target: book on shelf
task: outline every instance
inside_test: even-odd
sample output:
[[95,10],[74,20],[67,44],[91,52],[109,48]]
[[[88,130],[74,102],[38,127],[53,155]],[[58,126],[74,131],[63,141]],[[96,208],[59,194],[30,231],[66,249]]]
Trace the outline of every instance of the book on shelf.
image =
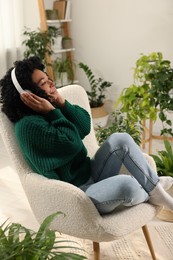
[[65,19],[68,20],[70,19],[70,11],[71,7],[70,6],[71,2],[69,1],[70,0],[66,1],[66,6]]
[[54,1],[53,8],[54,10],[55,8],[58,12],[58,18],[61,20],[65,19],[66,4],[66,1]]
[[53,9],[56,9],[58,12],[58,16],[59,20],[69,20],[70,18],[70,1],[68,0],[56,0],[58,1],[54,1],[53,5]]

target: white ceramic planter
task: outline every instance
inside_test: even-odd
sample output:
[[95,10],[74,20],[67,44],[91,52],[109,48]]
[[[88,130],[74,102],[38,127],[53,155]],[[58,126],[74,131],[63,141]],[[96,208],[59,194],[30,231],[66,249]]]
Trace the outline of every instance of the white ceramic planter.
[[62,49],[62,37],[63,36],[59,35],[54,39],[54,43],[52,47],[52,50],[56,52],[57,51]]

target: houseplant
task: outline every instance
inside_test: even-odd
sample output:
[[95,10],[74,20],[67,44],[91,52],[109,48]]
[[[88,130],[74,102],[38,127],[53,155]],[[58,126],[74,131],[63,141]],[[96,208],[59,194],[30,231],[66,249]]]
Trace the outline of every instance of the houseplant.
[[0,227],[0,260],[33,260],[62,259],[66,260],[73,259],[75,260],[86,259],[84,256],[73,253],[67,253],[60,251],[64,248],[72,248],[80,250],[83,250],[79,248],[71,245],[71,247],[63,245],[63,242],[68,242],[64,240],[57,240],[56,237],[55,231],[49,229],[51,222],[62,212],[56,212],[46,218],[40,226],[40,227],[37,233],[19,224],[15,223],[9,224],[3,223]]
[[[169,176],[173,177],[173,149],[170,142],[168,140],[164,140],[164,145],[165,149],[163,150],[159,150],[156,155],[152,154],[151,155],[155,161],[157,169],[158,175],[161,176]],[[173,220],[173,213],[170,211],[166,209],[162,209],[158,216],[158,218],[159,218],[163,220],[170,221],[172,222]],[[173,185],[168,191],[168,192],[172,197],[173,195]]]
[[99,144],[100,145],[112,134],[118,132],[125,132],[131,135],[135,142],[139,145],[141,144],[141,135],[142,129],[140,125],[138,124],[133,125],[132,123],[128,121],[124,113],[123,115],[118,109],[117,111],[112,112],[110,116],[111,119],[109,125],[103,128],[102,127],[98,127],[96,130],[96,137]]
[[75,64],[72,60],[67,58],[63,58],[63,59],[58,58],[54,60],[52,64],[53,64],[53,68],[54,76],[57,87],[60,87],[69,84],[73,83],[74,79],[74,76]]
[[25,44],[26,49],[24,52],[24,57],[27,58],[31,56],[37,56],[42,60],[45,65],[48,65],[46,61],[46,54],[50,55],[52,54],[52,50],[51,45],[53,45],[55,41],[55,39],[59,34],[61,29],[56,27],[50,26],[47,31],[42,32],[42,31],[38,29],[37,31],[35,30],[32,31],[31,29],[27,28],[26,27],[23,33],[23,34],[25,38],[23,42],[22,42],[24,46]]
[[62,45],[63,49],[71,49],[72,47],[72,38],[68,36],[64,36],[62,39]]
[[[100,120],[100,118],[103,117],[103,123],[101,122],[100,124],[98,123],[98,125],[103,126],[105,126],[107,123],[108,118],[108,114],[104,109],[104,104],[106,97],[105,93],[107,89],[107,88],[111,87],[113,83],[108,81],[106,81],[102,78],[96,78],[96,77],[92,71],[89,66],[81,62],[79,64],[79,68],[81,68],[84,72],[89,82],[90,87],[90,91],[86,91],[88,96],[92,114],[93,119],[95,119],[95,126]],[[97,121],[97,118],[99,118],[99,120]]]
[[155,122],[158,117],[162,122],[163,128],[161,131],[161,135],[173,136],[172,127],[172,121],[168,117],[166,113],[168,111],[173,111],[173,103],[171,94],[170,94],[173,88],[173,69],[171,66],[171,62],[163,59],[162,53],[158,52],[154,52],[149,55],[143,55],[137,60],[136,65],[134,69],[134,81],[132,85],[127,88],[123,90],[117,104],[121,103],[121,111],[126,112],[129,120],[134,123],[138,122],[142,123],[142,120],[151,119]]
[[155,161],[157,169],[158,175],[161,176],[169,176],[173,177],[173,150],[171,144],[168,140],[164,140],[164,144],[165,150],[159,150],[156,155],[153,154],[151,155]]

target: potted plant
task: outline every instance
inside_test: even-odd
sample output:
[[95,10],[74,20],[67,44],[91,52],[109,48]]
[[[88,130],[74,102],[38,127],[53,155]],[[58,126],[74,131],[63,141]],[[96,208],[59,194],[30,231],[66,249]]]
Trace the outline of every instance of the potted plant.
[[26,46],[26,50],[24,52],[24,57],[27,58],[31,56],[37,56],[42,60],[45,65],[49,65],[51,64],[47,64],[46,58],[46,54],[51,55],[53,51],[52,50],[52,44],[53,46],[56,38],[60,33],[60,28],[53,27],[49,26],[47,31],[42,32],[42,31],[38,29],[37,31],[26,28],[23,34],[26,39],[21,43]]
[[107,88],[111,87],[113,83],[108,81],[106,81],[102,78],[97,78],[89,67],[89,66],[81,62],[80,61],[79,66],[85,73],[85,75],[86,75],[90,85],[90,91],[86,91],[88,96],[91,109],[92,117],[93,117],[94,125],[96,126],[101,125],[99,126],[104,127],[107,123],[109,115],[105,110],[104,108],[104,104],[106,97],[105,93],[107,89]]
[[135,142],[139,145],[141,144],[141,140],[142,126],[141,128],[140,124],[135,124],[135,125],[128,121],[124,113],[123,115],[118,109],[117,111],[112,112],[110,116],[111,119],[109,124],[107,127],[103,127],[105,128],[99,126],[96,130],[96,137],[99,144],[100,145],[112,134],[116,132],[125,132],[131,135]]
[[25,227],[20,224],[15,223],[9,224],[3,223],[0,227],[0,259],[3,260],[13,259],[14,260],[26,260],[61,259],[67,260],[72,259],[86,259],[86,257],[78,254],[66,252],[62,252],[61,249],[66,248],[71,248],[81,250],[83,250],[75,246],[66,246],[62,243],[68,241],[62,240],[58,240],[56,237],[55,231],[49,229],[51,222],[56,218],[58,214],[63,214],[60,212],[56,212],[46,218],[40,226],[40,227],[37,233]]
[[165,150],[159,150],[157,155],[152,154],[151,156],[152,156],[155,161],[157,169],[158,175],[161,176],[169,176],[173,177],[173,150],[171,144],[168,140],[164,140],[164,144]]
[[58,20],[59,18],[58,10],[54,9],[46,9],[45,11],[46,15],[46,19],[49,20]]
[[63,49],[71,49],[72,47],[72,38],[68,36],[64,36],[62,39],[62,45]]
[[[169,176],[173,177],[173,149],[170,142],[168,140],[164,140],[164,144],[165,150],[159,150],[156,155],[152,154],[151,155],[153,158],[156,164],[157,170],[159,176]],[[171,211],[164,209],[159,213],[158,217],[163,220],[170,221],[172,222],[173,220],[173,214]],[[172,197],[173,195],[173,185],[172,185],[168,192]]]
[[137,60],[136,65],[134,69],[134,83],[130,86],[122,91],[121,95],[116,105],[121,104],[121,111],[127,113],[128,120],[134,123],[139,122],[141,123],[144,120],[151,119],[155,122],[158,116],[162,122],[163,128],[161,131],[161,135],[169,135],[173,136],[172,127],[172,121],[168,117],[166,113],[168,111],[173,111],[173,104],[172,99],[171,92],[173,88],[173,68],[171,68],[171,62],[163,59],[163,56],[161,52],[156,53],[154,52],[149,55],[143,55]]
[[66,58],[62,59],[58,58],[53,61],[53,68],[54,76],[56,84],[57,87],[61,87],[65,85],[73,83],[74,79],[74,69],[75,65],[73,61],[70,59]]

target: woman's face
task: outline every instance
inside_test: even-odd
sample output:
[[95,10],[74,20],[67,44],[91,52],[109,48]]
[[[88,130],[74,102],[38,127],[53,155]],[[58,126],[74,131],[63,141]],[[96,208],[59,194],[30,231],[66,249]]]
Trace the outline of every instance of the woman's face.
[[46,92],[46,94],[54,99],[56,99],[58,95],[57,89],[56,88],[52,80],[50,80],[47,74],[42,71],[38,69],[35,69],[32,75],[32,81],[37,84],[38,88],[39,87]]

